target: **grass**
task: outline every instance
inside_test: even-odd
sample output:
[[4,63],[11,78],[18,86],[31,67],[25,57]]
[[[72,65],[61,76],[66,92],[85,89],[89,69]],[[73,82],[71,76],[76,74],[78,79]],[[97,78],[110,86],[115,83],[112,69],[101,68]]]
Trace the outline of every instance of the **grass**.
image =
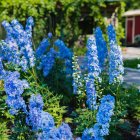
[[124,67],[134,68],[137,69],[138,68],[138,64],[140,64],[140,59],[126,59],[128,60],[124,60]]

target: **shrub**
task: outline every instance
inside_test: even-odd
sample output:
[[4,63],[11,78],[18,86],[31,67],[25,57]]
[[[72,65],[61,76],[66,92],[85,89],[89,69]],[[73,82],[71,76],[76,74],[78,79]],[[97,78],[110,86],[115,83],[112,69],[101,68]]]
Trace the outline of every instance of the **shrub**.
[[140,35],[136,35],[134,39],[134,43],[139,44],[140,44]]

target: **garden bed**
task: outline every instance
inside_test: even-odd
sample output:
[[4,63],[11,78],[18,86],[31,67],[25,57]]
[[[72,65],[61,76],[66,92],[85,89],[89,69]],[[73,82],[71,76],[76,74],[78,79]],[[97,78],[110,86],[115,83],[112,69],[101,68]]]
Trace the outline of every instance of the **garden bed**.
[[[10,23],[6,21],[2,23],[7,33],[7,36],[5,40],[0,41],[0,86],[0,102],[1,106],[0,111],[0,139],[7,140],[7,139],[16,140],[76,140],[103,140],[136,139],[138,136],[137,129],[139,124],[138,120],[140,119],[140,109],[139,90],[133,86],[125,87],[123,81],[124,70],[121,50],[117,42],[115,30],[113,25],[108,25],[107,30],[109,43],[105,41],[101,30],[98,26],[95,31],[95,36],[91,35],[88,39],[86,44],[87,48],[85,62],[79,59],[80,63],[84,63],[83,67],[79,66],[77,56],[67,47],[62,39],[57,39],[52,33],[48,33],[48,36],[41,41],[38,47],[33,47],[32,36],[32,28],[34,24],[33,17],[28,17],[25,28],[16,20],[14,20]],[[107,48],[107,43],[109,44],[110,49]]]

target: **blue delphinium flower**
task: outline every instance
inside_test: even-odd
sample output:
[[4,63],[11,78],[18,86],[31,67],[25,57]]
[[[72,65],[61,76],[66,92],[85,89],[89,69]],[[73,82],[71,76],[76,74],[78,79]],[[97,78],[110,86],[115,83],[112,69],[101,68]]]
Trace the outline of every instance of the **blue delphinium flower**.
[[101,70],[99,66],[98,54],[97,49],[95,38],[93,36],[89,38],[87,42],[87,59],[88,63],[87,61],[88,65],[88,77],[90,78],[97,79],[99,78],[100,80],[99,74],[100,76]]
[[72,52],[70,50],[65,44],[62,40],[58,39],[54,42],[54,45],[58,47],[59,51],[58,52],[58,57],[65,60],[66,72],[67,74],[71,74],[72,72]]
[[53,118],[48,112],[44,112],[43,109],[44,104],[43,101],[42,96],[40,94],[36,95],[33,94],[30,99],[29,106],[29,113],[27,119],[26,118],[27,124],[29,124],[31,126],[33,130],[37,130],[37,131],[39,130],[46,131],[46,132],[50,130],[53,126],[54,128],[54,122]]
[[54,121],[52,116],[48,113],[43,111],[43,100],[41,96],[42,95],[35,95],[33,94],[30,99],[29,106],[29,111],[28,115],[26,119],[26,123],[31,126],[34,131],[38,131],[41,130],[47,132],[49,132],[54,126]]
[[13,36],[14,34],[13,28],[12,27],[8,22],[4,20],[2,23],[2,25],[6,31],[6,40],[7,40]]
[[124,73],[123,61],[121,51],[120,46],[117,45],[116,36],[115,31],[112,25],[109,25],[107,29],[108,30],[108,34],[110,46],[109,59],[109,82],[110,84],[118,82],[118,83],[122,83],[123,81],[123,76],[122,76]]
[[39,120],[41,119],[41,112],[43,111],[37,108],[30,108],[29,113],[28,111],[28,116],[26,117],[26,121],[27,125],[31,126],[33,131],[38,131],[40,128]]
[[51,39],[53,35],[52,34],[50,31],[48,34],[48,38],[50,38]]
[[104,96],[101,100],[101,103],[99,107],[99,109],[96,116],[97,123],[94,125],[93,130],[94,128],[95,137],[99,137],[103,138],[105,136],[109,134],[109,124],[111,120],[111,116],[114,114],[113,111],[113,110],[115,106],[115,101],[114,97],[110,95],[108,95]]
[[19,65],[20,60],[20,56],[21,54],[19,50],[18,46],[14,38],[13,39],[14,32],[12,27],[8,22],[4,21],[2,24],[6,30],[7,31],[7,35],[6,39],[1,41],[0,44],[0,50],[1,48],[0,52],[0,56],[1,56],[3,60],[6,60],[11,63]]
[[96,103],[97,97],[94,83],[94,80],[90,79],[87,79],[86,83],[86,87],[87,101],[86,102],[89,108],[89,109],[93,110],[97,109],[97,104]]
[[94,140],[94,133],[93,128],[91,128],[87,129],[89,128],[85,129],[82,135],[82,140]]
[[18,110],[21,110],[25,113],[27,113],[26,106],[24,99],[21,97],[14,97],[8,96],[6,100],[6,102],[9,108],[10,108],[9,113],[12,115],[18,115],[16,114],[20,111]]
[[84,130],[83,134],[82,135],[82,140],[104,140],[104,136],[108,135],[109,133],[109,124],[111,120],[111,116],[113,115],[113,110],[115,106],[115,101],[114,97],[110,95],[108,95],[104,96],[101,100],[101,103],[99,107],[99,109],[96,116],[97,123],[95,123],[95,125],[91,128],[88,129],[88,128]]
[[73,140],[72,135],[72,133],[70,127],[69,128],[68,124],[62,123],[62,124],[60,127],[56,128],[54,124],[54,120],[52,116],[47,112],[43,111],[43,104],[44,106],[43,100],[40,94],[36,95],[33,94],[30,99],[29,104],[29,111],[26,119],[26,123],[33,128],[31,129],[36,132],[36,135],[38,140],[63,140],[61,139]]
[[[48,38],[43,39],[43,40],[40,44],[36,51],[36,55],[39,60],[39,64],[38,69],[43,69],[43,74],[45,77],[49,74],[50,70],[53,66],[55,62],[56,57],[57,58],[62,59],[65,61],[66,71],[69,75],[72,71],[72,55],[71,51],[67,48],[62,40],[57,39],[54,43],[54,45],[58,47],[58,49],[56,52],[54,48],[52,48],[51,43],[52,33],[48,33]],[[49,53],[48,51],[49,49]]]
[[53,43],[59,48],[59,52],[58,56],[63,59],[71,59],[72,57],[72,52],[70,50],[65,44],[62,40],[58,39]]
[[21,53],[19,51],[18,46],[14,39],[11,38],[10,40],[7,40],[6,44],[3,40],[0,45],[2,50],[1,49],[1,53],[3,60],[5,60],[9,62],[7,63],[12,63],[18,65],[19,65],[19,64],[21,60],[20,55],[21,57]]
[[89,38],[87,42],[87,59],[88,63],[87,61],[88,69],[88,75],[86,81],[86,85],[87,101],[88,107],[92,110],[97,109],[96,101],[97,97],[94,83],[96,79],[97,80],[99,81],[101,80],[99,75],[100,75],[101,70],[99,66],[99,64],[97,52],[97,48],[95,40],[95,39],[93,36]]
[[98,52],[99,65],[102,70],[104,69],[105,63],[105,59],[106,59],[108,54],[107,47],[106,43],[103,37],[102,32],[100,28],[101,27],[97,27],[95,31],[95,35],[97,48]]
[[[19,22],[19,21],[15,19],[11,21],[11,25],[14,31],[15,35],[14,37],[16,38],[18,36],[22,34],[19,34],[24,32],[24,28],[23,27]],[[17,33],[17,34],[16,35],[16,33]]]
[[48,38],[44,38],[40,44],[36,51],[36,55],[39,61],[39,64],[38,69],[42,69],[43,70],[43,74],[45,78],[47,76],[54,65],[57,54],[57,52],[49,45],[51,45],[50,42],[51,37],[49,36],[51,36],[49,33]]
[[42,96],[39,94],[38,95],[34,96],[36,95],[32,95],[30,99],[29,107],[30,109],[35,108],[40,108],[38,109],[43,110],[44,103],[43,102]]
[[96,118],[98,123],[101,124],[105,124],[109,122],[110,122],[111,118],[111,117],[113,114],[114,105],[115,101],[114,97],[110,95],[108,95],[104,96],[101,100],[101,106],[100,104],[99,108]]
[[55,62],[55,60],[57,53],[53,48],[50,48],[50,51],[46,54],[42,56],[41,61],[39,68],[39,69],[43,69],[43,74],[45,78],[49,73],[53,66]]
[[29,17],[26,22],[26,25],[25,30],[27,33],[28,37],[32,38],[32,27],[34,26],[34,22],[33,17]]
[[[15,64],[18,64],[19,63],[19,59],[20,55],[18,54],[20,54],[18,49],[18,45],[15,40],[14,38],[15,34],[15,30],[14,32],[13,28],[8,22],[4,21],[3,20],[2,24],[4,27],[7,33],[7,38],[3,41],[1,45],[2,51],[2,57],[9,62],[11,62]],[[16,51],[13,51],[14,50]]]
[[29,66],[32,67],[34,66],[34,59],[35,61],[34,52],[32,46],[32,44],[31,35],[28,35],[28,31],[27,33],[23,28],[23,27],[17,20],[13,20],[11,23],[12,26],[14,31],[15,31],[15,35],[14,36],[17,42],[17,43],[21,49],[22,52],[24,56],[28,61]]
[[73,140],[72,135],[71,129],[68,124],[62,123],[60,127],[59,126],[58,130],[57,134],[58,132],[57,136],[60,140],[64,139],[69,140]]
[[81,140],[81,138],[79,137],[77,137],[76,140]]
[[2,48],[2,50],[4,57],[8,62],[12,62],[14,64],[21,66],[25,72],[29,67],[33,67],[35,63],[34,51],[33,51],[32,47],[31,34],[31,25],[30,21],[31,17],[27,20],[27,28],[30,28],[30,31],[28,31],[26,32],[23,27],[17,20],[13,20],[10,25],[8,22],[4,21],[2,24],[4,27],[7,33],[7,38],[4,40],[2,45],[5,45]]
[[39,45],[39,46],[36,51],[36,54],[37,58],[41,58],[43,54],[47,51],[47,47],[51,46],[50,45],[50,43],[48,39],[46,38],[44,38]]
[[73,135],[71,131],[71,129],[68,124],[64,123],[62,123],[58,128],[54,127],[54,128],[47,132],[48,131],[44,131],[38,135],[38,140],[73,140],[73,136],[72,138]]
[[72,138],[73,135],[71,131],[71,129],[68,124],[64,123],[63,123],[58,127],[60,128],[54,129],[56,130],[52,132],[54,133],[50,133],[49,138],[51,139],[52,137],[52,140],[56,140],[54,139],[59,140],[73,140],[73,136]]
[[6,71],[6,73],[4,77],[4,87],[7,97],[6,102],[8,106],[10,109],[10,111],[9,111],[12,115],[16,115],[20,109],[26,113],[27,113],[25,101],[23,99],[21,95],[23,94],[24,90],[24,89],[28,88],[28,84],[26,80],[19,80],[20,76],[19,72],[15,71],[15,72]]

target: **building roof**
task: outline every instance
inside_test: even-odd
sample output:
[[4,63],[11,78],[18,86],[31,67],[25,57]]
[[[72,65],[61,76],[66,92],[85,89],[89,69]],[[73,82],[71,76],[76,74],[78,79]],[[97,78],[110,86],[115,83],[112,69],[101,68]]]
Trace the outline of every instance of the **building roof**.
[[140,15],[140,9],[138,9],[134,10],[127,11],[122,15],[125,17],[132,16],[136,16]]

